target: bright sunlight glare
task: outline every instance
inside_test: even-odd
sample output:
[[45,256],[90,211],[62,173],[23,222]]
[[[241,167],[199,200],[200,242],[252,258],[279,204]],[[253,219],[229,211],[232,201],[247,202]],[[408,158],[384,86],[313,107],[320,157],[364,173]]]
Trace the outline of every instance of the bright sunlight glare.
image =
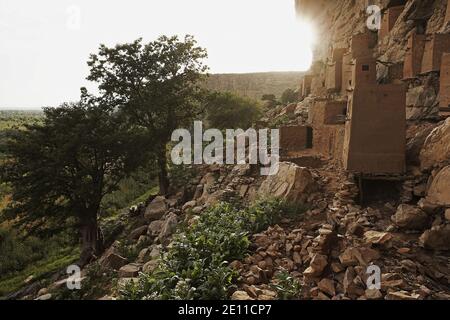
[[211,73],[237,73],[283,71],[305,71],[310,67],[312,59],[312,49],[315,39],[314,26],[306,21],[299,20],[296,13],[294,0],[135,0],[121,1],[99,0],[0,0],[0,69],[2,73],[0,80],[0,107],[17,108],[40,107],[46,105],[57,105],[64,101],[79,99],[79,87],[86,86],[92,90],[92,84],[84,80],[89,71],[86,62],[90,54],[96,51],[101,43],[111,46],[132,41],[140,37],[150,42],[161,35],[194,35],[200,45],[207,49],[209,56],[207,62]]

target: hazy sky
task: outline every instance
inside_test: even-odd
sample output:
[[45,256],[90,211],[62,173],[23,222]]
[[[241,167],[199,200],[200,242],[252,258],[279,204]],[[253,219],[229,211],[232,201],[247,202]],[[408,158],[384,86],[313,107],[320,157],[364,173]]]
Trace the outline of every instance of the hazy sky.
[[192,34],[208,51],[209,57],[207,61],[211,73],[234,73],[276,71],[302,71],[308,68],[312,57],[311,49],[312,33],[311,27],[295,18],[294,0],[88,0],[0,0],[0,108],[38,108],[44,106],[55,106],[65,101],[78,100],[80,86],[95,87],[85,80],[88,73],[86,62],[90,53],[96,52],[100,43],[113,46],[117,43],[130,42],[141,36],[148,42],[162,34],[171,35]]

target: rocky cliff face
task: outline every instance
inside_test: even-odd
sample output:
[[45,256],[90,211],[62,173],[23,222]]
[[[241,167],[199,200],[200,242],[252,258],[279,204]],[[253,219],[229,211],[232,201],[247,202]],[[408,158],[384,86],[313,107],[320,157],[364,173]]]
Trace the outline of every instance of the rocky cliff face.
[[[409,120],[437,119],[440,105],[448,113],[449,100],[442,101],[447,95],[439,91],[449,91],[447,78],[443,77],[444,81],[440,82],[439,72],[440,68],[441,54],[450,51],[450,15],[448,7],[448,0],[411,0],[407,1],[377,0],[362,0],[318,1],[296,0],[297,13],[301,18],[311,21],[317,30],[320,39],[315,49],[315,68],[313,72],[321,76],[317,83],[325,81],[326,72],[325,68],[333,49],[338,48],[352,48],[352,38],[356,35],[367,33],[371,38],[372,57],[377,60],[377,83],[394,83],[398,80],[405,80],[407,88],[407,116]],[[375,30],[375,23],[376,11],[367,11],[370,5],[376,5],[381,11],[380,30]],[[421,63],[427,63],[427,56],[434,56],[439,66],[430,69]],[[407,75],[410,64],[416,64],[419,70],[411,77]],[[424,43],[419,41],[412,43],[411,38],[417,35],[424,38]],[[431,44],[434,37],[445,38],[436,45]],[[408,61],[410,52],[414,52],[414,62]],[[371,26],[371,32],[368,27],[368,22]]]
[[420,28],[420,33],[429,34],[449,31],[449,22],[445,21],[446,17],[447,0],[412,0],[406,1],[378,0],[342,0],[332,1],[296,0],[296,7],[298,15],[311,21],[319,31],[320,42],[316,49],[315,58],[319,60],[324,59],[328,56],[330,47],[349,47],[353,35],[367,31],[367,23],[374,14],[366,12],[369,5],[376,5],[384,12],[392,7],[403,6],[399,16],[392,25],[388,36],[383,39],[379,39],[374,55],[378,59],[395,63],[403,61],[407,47],[408,36],[413,29]]

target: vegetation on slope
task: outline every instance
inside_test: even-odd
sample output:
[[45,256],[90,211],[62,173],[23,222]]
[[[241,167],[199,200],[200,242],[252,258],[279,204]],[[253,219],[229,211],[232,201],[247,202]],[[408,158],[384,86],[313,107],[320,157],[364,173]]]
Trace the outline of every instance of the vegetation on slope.
[[228,203],[221,203],[211,208],[190,225],[183,226],[174,237],[173,242],[162,255],[158,268],[152,274],[141,274],[138,283],[130,282],[120,291],[123,299],[198,299],[202,300],[219,299],[226,299],[230,294],[236,279],[236,273],[228,264],[233,261],[243,259],[248,251],[250,242],[249,235],[259,232],[279,221],[283,215],[294,213],[293,207],[280,200],[265,199],[245,208]]

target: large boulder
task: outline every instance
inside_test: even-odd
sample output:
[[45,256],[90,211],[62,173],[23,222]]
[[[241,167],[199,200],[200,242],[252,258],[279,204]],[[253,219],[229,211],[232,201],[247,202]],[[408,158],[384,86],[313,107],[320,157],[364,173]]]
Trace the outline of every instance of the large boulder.
[[422,246],[428,249],[435,250],[450,250],[450,224],[445,224],[447,225],[442,225],[436,226],[431,229],[426,231],[420,238],[420,242]]
[[433,130],[429,135],[426,140],[420,155],[421,165],[422,170],[427,170],[431,169],[436,166],[439,166],[443,164],[448,164],[450,161],[450,118],[446,118],[448,119],[441,125]]
[[178,218],[176,214],[172,213],[169,213],[162,224],[161,230],[159,234],[158,238],[161,243],[165,243],[167,240],[173,233],[176,230],[178,222]]
[[426,228],[429,219],[427,214],[419,208],[411,205],[402,204],[398,207],[397,212],[390,218],[396,226],[403,229],[414,230],[420,230]]
[[154,270],[156,270],[159,264],[159,260],[151,260],[144,264],[142,271],[147,274],[149,274],[153,273]]
[[407,120],[418,120],[422,119],[433,118],[434,114],[435,108],[433,108],[436,104],[436,94],[435,89],[431,86],[424,85],[424,86],[415,87],[409,90],[406,95],[406,114]]
[[255,300],[249,296],[247,292],[243,291],[236,291],[232,294],[231,299],[231,300],[236,301],[246,301]]
[[408,165],[420,166],[420,154],[426,139],[430,134],[436,126],[435,124],[425,123],[421,123],[420,126],[416,127],[411,126],[408,130],[407,134],[408,134],[407,140],[406,151],[406,161]]
[[137,277],[142,268],[142,264],[132,263],[122,267],[119,269],[118,276],[121,278],[130,278]]
[[321,275],[328,264],[328,260],[327,256],[319,254],[315,254],[312,258],[310,264],[310,265],[303,273],[305,276],[310,277],[316,277]]
[[168,209],[168,206],[165,197],[161,196],[158,196],[149,204],[145,211],[144,216],[147,221],[152,221],[161,219]]
[[102,268],[106,269],[119,270],[120,268],[128,263],[128,260],[120,255],[117,248],[118,244],[119,243],[114,243],[102,256],[99,260],[99,263]]
[[203,191],[201,195],[197,200],[197,204],[204,204],[208,202],[210,197],[215,192],[212,190],[217,180],[217,175],[213,172],[208,172],[201,180],[200,182],[203,186]]
[[317,186],[311,173],[307,168],[300,167],[292,163],[284,162],[279,163],[279,172],[275,175],[268,176],[259,189],[260,196],[281,198],[293,202],[300,202],[298,203],[306,202],[308,195],[315,190]]
[[135,240],[140,238],[141,236],[146,234],[147,232],[148,226],[146,225],[140,227],[135,229],[132,231],[131,232],[128,237],[131,240]]
[[427,202],[437,205],[442,206],[450,207],[450,166],[448,166],[439,171],[438,173],[434,178],[427,193],[427,197],[426,198]]
[[157,221],[152,221],[149,226],[146,234],[152,238],[156,238],[160,233],[164,222],[163,220],[155,220]]

